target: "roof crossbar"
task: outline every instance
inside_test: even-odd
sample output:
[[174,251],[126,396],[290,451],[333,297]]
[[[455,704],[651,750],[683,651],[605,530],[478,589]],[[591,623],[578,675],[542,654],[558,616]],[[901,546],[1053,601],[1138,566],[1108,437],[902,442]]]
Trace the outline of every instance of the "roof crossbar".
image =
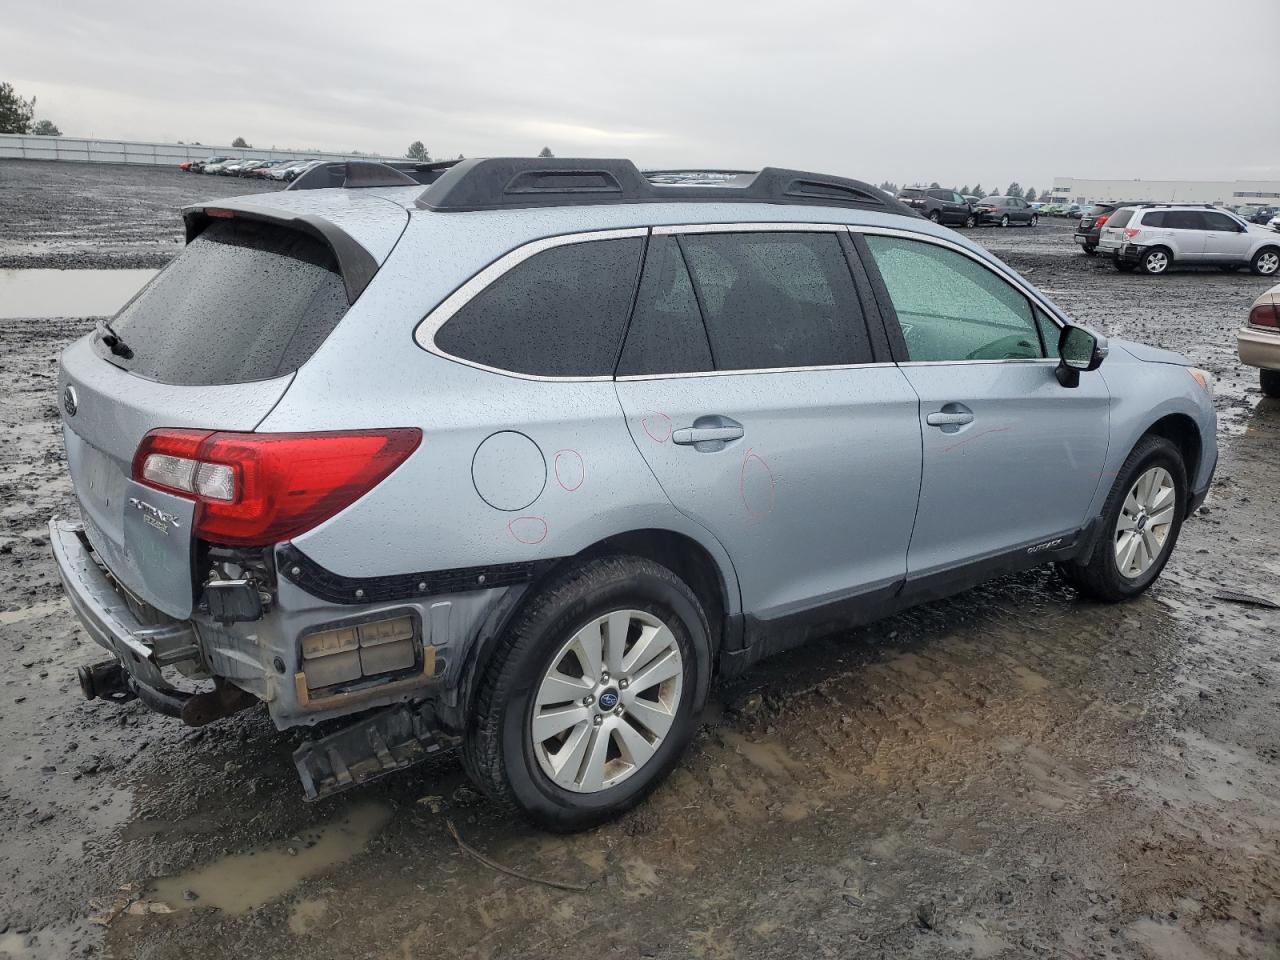
[[[748,202],[796,205],[846,206],[917,216],[913,210],[865,182],[830,175],[767,167],[753,174],[734,171],[660,171],[651,180],[627,159],[491,158],[458,161],[418,196],[416,204],[419,208],[439,212],[461,212],[559,206],[667,202]],[[690,176],[683,182],[662,182],[673,174]],[[705,177],[712,172],[729,176],[718,183]]]

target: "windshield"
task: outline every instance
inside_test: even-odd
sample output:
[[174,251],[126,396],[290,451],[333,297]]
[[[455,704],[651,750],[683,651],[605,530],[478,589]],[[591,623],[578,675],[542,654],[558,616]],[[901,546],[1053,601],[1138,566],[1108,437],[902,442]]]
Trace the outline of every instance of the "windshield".
[[96,346],[101,357],[144,378],[175,385],[233,384],[272,378],[296,370],[318,348],[348,309],[345,286],[330,248],[312,236],[271,224],[233,218],[214,222],[111,321],[111,328],[127,348],[110,351],[100,337]]

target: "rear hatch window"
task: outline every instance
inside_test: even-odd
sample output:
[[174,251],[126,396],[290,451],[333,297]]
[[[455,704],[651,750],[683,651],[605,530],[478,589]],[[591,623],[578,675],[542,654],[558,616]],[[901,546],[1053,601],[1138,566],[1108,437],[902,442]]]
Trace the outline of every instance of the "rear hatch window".
[[238,218],[215,221],[110,322],[132,356],[117,355],[99,341],[94,347],[102,358],[134,374],[166,384],[193,386],[242,383],[273,378],[294,371],[316,351],[348,309],[346,289],[331,249],[317,238],[277,225]]
[[1135,212],[1133,208],[1121,208],[1111,215],[1107,222],[1107,227],[1118,229],[1127,226]]

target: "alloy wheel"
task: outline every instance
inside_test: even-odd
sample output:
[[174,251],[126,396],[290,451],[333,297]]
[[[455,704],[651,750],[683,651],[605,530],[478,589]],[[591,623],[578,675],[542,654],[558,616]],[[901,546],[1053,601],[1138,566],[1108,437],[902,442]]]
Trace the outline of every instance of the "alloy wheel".
[[681,701],[684,667],[680,646],[673,632],[657,617],[639,610],[618,610],[598,617],[574,633],[555,656],[537,688],[530,728],[533,750],[543,772],[560,788],[579,793],[593,793],[615,786],[638,771],[653,758],[673,724]]
[[1276,272],[1280,265],[1280,254],[1270,251],[1260,255],[1257,259],[1255,269],[1259,275],[1268,276]]
[[1135,579],[1146,573],[1162,554],[1172,529],[1176,504],[1176,491],[1171,473],[1163,467],[1155,466],[1141,473],[1126,496],[1114,530],[1114,548],[1117,567],[1121,575],[1128,579]]
[[1162,251],[1157,250],[1148,253],[1145,259],[1144,264],[1146,271],[1151,274],[1156,274],[1163,273],[1166,269],[1168,265],[1168,256]]

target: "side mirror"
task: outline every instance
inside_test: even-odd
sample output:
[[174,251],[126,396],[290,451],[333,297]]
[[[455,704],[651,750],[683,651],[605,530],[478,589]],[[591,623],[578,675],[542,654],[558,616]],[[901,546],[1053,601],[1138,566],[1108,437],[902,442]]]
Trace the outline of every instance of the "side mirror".
[[1060,362],[1055,372],[1060,385],[1072,388],[1078,386],[1080,372],[1087,372],[1097,369],[1106,357],[1108,350],[1105,338],[1100,338],[1082,327],[1067,325],[1060,334],[1059,347]]

